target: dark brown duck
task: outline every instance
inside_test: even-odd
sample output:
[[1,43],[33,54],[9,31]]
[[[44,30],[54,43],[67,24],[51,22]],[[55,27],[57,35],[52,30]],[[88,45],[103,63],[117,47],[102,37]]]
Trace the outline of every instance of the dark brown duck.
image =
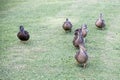
[[68,19],[67,17],[66,20],[63,24],[63,26],[62,26],[65,31],[70,31],[71,33],[72,28],[72,24]]
[[80,30],[76,32],[78,33],[76,33],[74,38],[73,41],[73,45],[77,48],[79,48],[79,44],[83,44],[84,46],[84,39],[82,35],[82,29],[78,29]]
[[17,35],[17,36],[21,41],[25,41],[29,40],[30,36],[28,32],[24,30],[24,27],[22,26],[18,27],[20,28],[20,30]]

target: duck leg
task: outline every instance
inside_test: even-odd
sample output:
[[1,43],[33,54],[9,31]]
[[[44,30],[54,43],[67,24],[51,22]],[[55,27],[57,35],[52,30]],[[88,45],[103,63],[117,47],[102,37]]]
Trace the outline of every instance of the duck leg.
[[86,63],[84,63],[83,66],[83,68],[86,68]]

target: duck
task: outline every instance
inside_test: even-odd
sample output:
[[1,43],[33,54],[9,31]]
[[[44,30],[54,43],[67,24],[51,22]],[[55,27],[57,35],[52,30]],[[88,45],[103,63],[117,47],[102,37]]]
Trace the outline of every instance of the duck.
[[82,35],[82,29],[79,29],[79,31],[77,31],[75,36],[73,40],[73,45],[77,48],[79,48],[79,44],[83,44],[84,46],[84,39]]
[[83,68],[86,68],[87,63],[88,59],[87,51],[84,46],[85,45],[79,44],[79,49],[77,53],[76,51],[75,58],[78,63],[78,64],[82,65]]
[[81,27],[81,28],[79,28],[74,31],[74,35],[78,35],[77,31],[78,33],[80,30],[81,29],[82,29],[82,36],[85,38],[87,36],[88,28],[87,30],[87,25],[85,24],[84,23]]
[[85,38],[87,36],[88,28],[87,30],[87,25],[85,24],[83,24],[81,28],[82,30],[82,36]]
[[[74,34],[73,45],[77,48],[79,48],[78,44],[79,44],[77,39],[80,37],[78,37],[79,31],[79,29],[76,29]],[[77,41],[76,42],[76,40],[77,40]]]
[[73,44],[74,46],[75,44],[74,45],[76,38],[77,40],[79,29],[77,29],[74,31],[74,35]]
[[30,36],[28,31],[24,30],[24,27],[22,25],[19,27],[19,31],[17,35],[18,39],[22,40],[20,41],[25,41],[29,40]]
[[70,31],[71,33],[72,28],[72,24],[68,19],[67,17],[66,20],[63,24],[62,26],[65,31]]
[[95,24],[97,28],[101,29],[105,28],[105,21],[104,21],[102,13],[100,13],[99,19],[96,20]]

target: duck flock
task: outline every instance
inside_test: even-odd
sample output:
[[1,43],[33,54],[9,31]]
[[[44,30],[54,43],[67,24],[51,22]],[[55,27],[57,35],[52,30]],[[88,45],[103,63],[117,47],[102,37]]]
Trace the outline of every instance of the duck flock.
[[[86,40],[85,42],[85,36],[86,38],[88,31],[86,23],[85,25],[84,23],[81,27],[81,28],[76,29],[74,32],[73,44],[74,46],[75,47],[79,49],[76,53],[75,56],[75,58],[79,65],[80,64],[84,69],[86,67],[88,59],[87,48],[86,50],[85,44]],[[18,39],[20,39],[22,41],[28,41],[30,37],[30,36],[28,31],[24,30],[24,27],[22,26],[21,25],[19,31],[17,35]],[[98,19],[97,19],[95,23],[96,27],[102,30],[105,28],[105,22],[103,18],[102,13],[100,13],[100,15]],[[67,31],[71,32],[73,25],[72,24],[68,19],[67,17],[66,20],[63,24],[62,26],[66,33],[67,32],[69,32]]]

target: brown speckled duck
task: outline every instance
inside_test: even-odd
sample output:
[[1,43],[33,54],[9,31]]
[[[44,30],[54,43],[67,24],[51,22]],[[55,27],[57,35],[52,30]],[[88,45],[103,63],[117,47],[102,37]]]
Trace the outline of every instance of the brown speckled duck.
[[78,37],[78,35],[79,29],[76,29],[74,35],[73,44],[75,47],[75,42]]
[[105,27],[105,23],[101,12],[99,18],[99,19],[96,20],[95,24],[97,28],[102,29]]
[[84,39],[82,35],[82,29],[79,29],[76,33],[74,38],[73,41],[73,45],[77,48],[79,48],[79,44],[83,44],[84,46]]
[[30,36],[28,32],[24,30],[24,28],[21,24],[20,29],[20,30],[17,35],[17,36],[21,41],[25,41],[29,40]]
[[87,36],[88,28],[87,30],[87,25],[85,24],[83,24],[81,28],[82,30],[82,36],[85,37]]
[[83,66],[85,69],[88,59],[88,57],[87,52],[84,46],[80,44],[79,46],[80,48],[78,52],[76,52],[75,58],[77,62]]
[[68,19],[67,17],[66,20],[63,25],[64,26],[62,26],[65,31],[70,31],[71,33],[72,28],[72,24]]

